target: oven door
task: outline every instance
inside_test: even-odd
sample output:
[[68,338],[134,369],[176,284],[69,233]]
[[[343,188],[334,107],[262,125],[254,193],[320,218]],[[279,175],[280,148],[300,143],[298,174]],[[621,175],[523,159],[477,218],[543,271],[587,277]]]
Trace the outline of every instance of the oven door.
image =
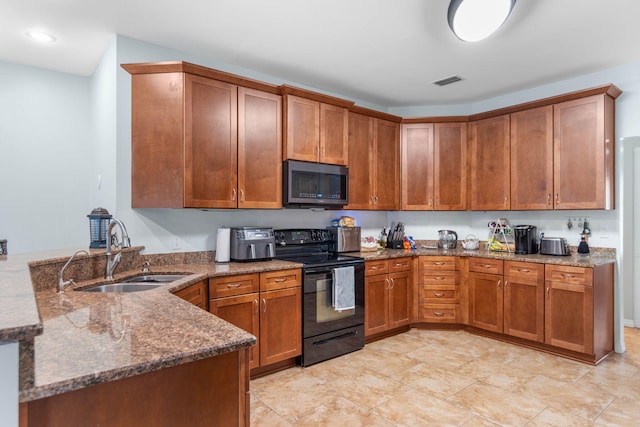
[[[321,334],[359,325],[364,323],[364,262],[353,263],[316,267],[305,267],[303,271],[303,338],[313,337]],[[347,266],[354,265],[355,305],[353,309],[338,310],[334,309],[332,292],[333,284],[333,268]]]

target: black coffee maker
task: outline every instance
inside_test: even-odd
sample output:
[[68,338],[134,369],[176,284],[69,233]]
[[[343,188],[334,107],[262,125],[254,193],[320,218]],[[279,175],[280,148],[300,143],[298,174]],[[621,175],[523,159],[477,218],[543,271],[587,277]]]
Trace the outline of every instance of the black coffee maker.
[[515,246],[515,254],[534,254],[538,252],[538,241],[537,227],[530,225],[518,225],[513,228],[514,232]]

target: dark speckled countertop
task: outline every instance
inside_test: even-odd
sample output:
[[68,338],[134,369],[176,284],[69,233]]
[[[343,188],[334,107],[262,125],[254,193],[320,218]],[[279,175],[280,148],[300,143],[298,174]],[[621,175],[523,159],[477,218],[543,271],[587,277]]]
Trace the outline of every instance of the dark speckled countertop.
[[[33,254],[0,256],[0,342],[20,341],[20,401],[28,401],[92,385],[180,364],[248,347],[255,343],[254,336],[177,297],[171,293],[209,277],[266,271],[299,268],[300,264],[277,260],[247,263],[214,263],[214,252],[181,253],[141,255],[142,246],[125,251],[116,280],[139,274],[143,261],[150,261],[152,272],[189,273],[188,277],[152,290],[133,293],[85,293],[73,289],[101,282],[104,269],[104,251],[92,251],[89,256],[79,255],[66,272],[65,279],[72,277],[79,283],[62,294],[55,293],[58,274],[62,266],[75,251],[70,249]],[[460,249],[444,250],[422,248],[415,250],[390,250],[349,253],[370,260],[411,256],[470,256],[587,267],[616,262],[615,249],[593,250],[590,255],[579,255],[573,250],[571,256],[518,255],[488,251],[483,248],[473,251]]]

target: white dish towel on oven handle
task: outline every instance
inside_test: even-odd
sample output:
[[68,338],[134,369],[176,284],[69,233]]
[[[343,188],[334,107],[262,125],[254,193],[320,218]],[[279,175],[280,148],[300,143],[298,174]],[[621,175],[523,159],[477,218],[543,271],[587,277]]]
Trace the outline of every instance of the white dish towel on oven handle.
[[332,276],[332,292],[333,296],[332,301],[334,309],[338,311],[353,309],[355,308],[355,273],[353,265],[352,266],[344,267],[333,268]]

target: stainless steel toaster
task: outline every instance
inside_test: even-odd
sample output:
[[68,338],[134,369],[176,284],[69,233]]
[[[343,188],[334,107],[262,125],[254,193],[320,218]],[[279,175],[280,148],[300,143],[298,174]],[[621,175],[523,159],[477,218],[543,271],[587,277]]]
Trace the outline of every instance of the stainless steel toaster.
[[361,228],[358,226],[354,227],[327,227],[331,238],[329,245],[329,252],[349,252],[360,251],[361,245]]
[[544,255],[548,255],[565,256],[570,255],[570,250],[569,245],[566,238],[556,237],[542,237],[540,241],[540,254]]

